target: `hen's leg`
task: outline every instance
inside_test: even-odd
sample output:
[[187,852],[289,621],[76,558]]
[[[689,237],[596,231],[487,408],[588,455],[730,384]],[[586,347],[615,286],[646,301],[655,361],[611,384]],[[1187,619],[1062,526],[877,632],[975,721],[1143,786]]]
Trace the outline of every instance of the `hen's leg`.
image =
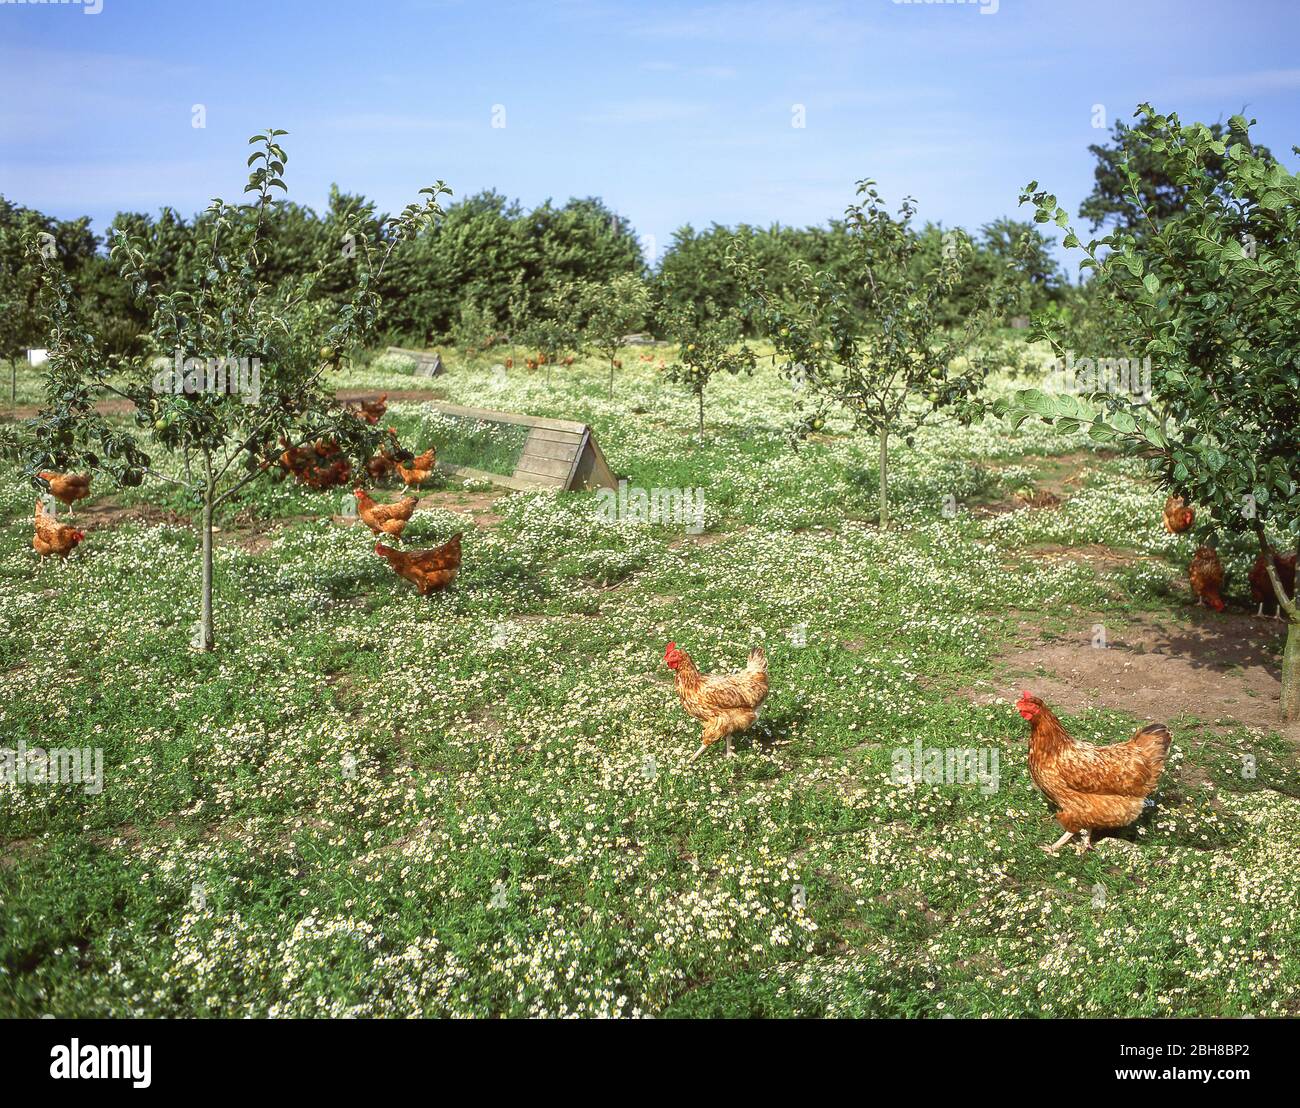
[[701,736],[701,745],[686,763],[689,766],[713,743],[720,737],[720,720],[714,719],[705,724]]
[[757,717],[755,712],[743,709],[734,709],[728,713],[726,722],[727,730],[727,757],[734,756],[732,745],[732,736],[749,728],[755,721]]
[[1073,832],[1066,831],[1055,843],[1049,845],[1039,844],[1040,849],[1049,854],[1053,855],[1073,837]]

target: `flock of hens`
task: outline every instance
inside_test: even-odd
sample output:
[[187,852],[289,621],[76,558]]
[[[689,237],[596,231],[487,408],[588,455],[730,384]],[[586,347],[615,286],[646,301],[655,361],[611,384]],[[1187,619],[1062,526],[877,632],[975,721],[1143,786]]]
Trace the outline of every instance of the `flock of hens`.
[[[1032,780],[1053,805],[1064,835],[1043,849],[1052,855],[1077,835],[1079,852],[1089,849],[1093,832],[1128,827],[1150,803],[1170,749],[1171,733],[1163,724],[1143,726],[1129,741],[1101,748],[1070,736],[1044,701],[1025,691],[1015,706],[1030,727],[1028,761]],[[663,660],[675,676],[676,691],[685,710],[703,724],[700,746],[687,762],[688,766],[715,742],[725,740],[727,757],[733,756],[732,737],[753,725],[768,694],[767,658],[761,647],[752,650],[745,670],[725,675],[703,675],[686,652],[669,642]],[[461,565],[461,532],[434,549],[404,551],[383,543],[385,538],[399,541],[419,501],[411,495],[389,504],[377,503],[363,487],[353,488],[359,518],[380,539],[373,548],[399,576],[411,582],[422,596],[450,586]],[[349,481],[350,465],[335,442],[323,440],[307,447],[287,447],[278,459],[281,470],[314,490],[338,487]],[[418,488],[432,475],[437,452],[432,447],[416,458],[400,448],[394,428],[389,428],[390,443],[366,464],[367,474],[377,483],[395,472],[408,488]],[[1187,570],[1197,601],[1222,612],[1224,569],[1212,544],[1198,547]],[[33,546],[41,556],[66,556],[86,535],[56,519],[36,500]],[[68,506],[90,495],[90,476],[44,472],[39,475],[53,497]],[[1181,497],[1170,497],[1164,508],[1164,527],[1171,533],[1183,533],[1193,525],[1196,513]],[[1261,555],[1249,577],[1262,616],[1265,603],[1274,597],[1267,559]],[[1294,595],[1296,557],[1273,554],[1274,568],[1288,594]],[[375,424],[386,412],[386,395],[351,410],[360,418]]]
[[[434,549],[404,551],[376,542],[374,552],[385,559],[397,575],[413,583],[421,595],[450,586],[461,565],[461,532],[447,541]],[[335,440],[322,439],[308,445],[292,446],[282,439],[279,469],[312,490],[321,491],[346,485],[351,476],[351,465]],[[387,428],[388,444],[366,463],[366,471],[373,481],[381,481],[396,472],[407,488],[418,488],[430,479],[435,469],[436,449],[431,447],[416,457],[401,448],[394,427]],[[399,540],[417,505],[419,498],[408,496],[393,504],[378,504],[362,487],[353,488],[358,517],[376,536]],[[42,556],[66,557],[85,537],[85,533],[52,517],[39,497],[35,506],[34,549]],[[90,476],[42,471],[39,475],[52,497],[68,507],[90,495]],[[387,411],[387,393],[372,401],[365,401],[349,409],[354,416],[375,425]]]
[[[1263,616],[1266,603],[1275,603],[1275,618],[1281,619],[1281,605],[1276,603],[1276,596],[1269,574],[1270,556],[1275,571],[1288,596],[1295,596],[1296,554],[1283,555],[1271,550],[1269,554],[1260,553],[1249,575],[1252,596],[1258,605],[1257,615]],[[1224,570],[1213,544],[1198,546],[1188,567],[1188,577],[1199,604],[1205,604],[1220,613],[1226,608],[1221,593],[1224,580]],[[1182,497],[1170,497],[1166,502],[1163,515],[1165,529],[1171,533],[1180,533],[1189,529],[1195,521],[1195,512]]]

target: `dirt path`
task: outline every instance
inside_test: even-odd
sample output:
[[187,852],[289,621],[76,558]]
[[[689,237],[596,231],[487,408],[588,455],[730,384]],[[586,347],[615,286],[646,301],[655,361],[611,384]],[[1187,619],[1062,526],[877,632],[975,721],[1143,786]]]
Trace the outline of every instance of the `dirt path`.
[[[195,518],[172,510],[146,505],[125,506],[108,497],[97,502],[79,505],[70,521],[89,534],[99,530],[110,530],[122,524],[142,523],[148,525],[163,523],[198,530]],[[495,526],[504,517],[493,509],[501,498],[509,494],[509,490],[494,490],[490,492],[473,492],[458,490],[439,490],[419,493],[420,503],[417,514],[429,508],[439,508],[465,516],[472,527],[485,529]],[[232,521],[214,531],[216,545],[237,545],[251,553],[260,553],[270,546],[277,532],[286,527],[315,517],[302,515],[261,521],[244,512],[238,512]],[[381,502],[391,502],[401,498],[399,493],[381,493],[375,498]],[[340,525],[352,526],[357,522],[336,515],[329,517]]]
[[[1034,457],[1034,475],[1028,483],[1034,491],[1027,498],[1017,495],[983,502],[976,500],[971,510],[978,516],[994,516],[1025,509],[1038,510],[1051,510],[1058,507],[1082,488],[1090,472],[1099,463],[1119,456],[1115,452],[1076,450],[1069,453]],[[984,463],[984,468],[995,474],[1013,465],[1028,465],[1029,458],[1012,462]]]
[[[992,703],[1028,689],[1065,713],[1100,707],[1125,711],[1144,719],[1171,721],[1187,715],[1225,727],[1237,723],[1264,730],[1279,730],[1281,624],[1236,613],[1215,614],[1192,607],[1184,618],[1140,614],[1123,627],[1095,624],[1057,634],[1029,624],[1023,626],[1024,639],[998,658],[997,688],[964,689],[962,694],[977,703]],[[1100,626],[1105,632],[1105,648],[1093,646]],[[1300,727],[1282,732],[1300,741]]]

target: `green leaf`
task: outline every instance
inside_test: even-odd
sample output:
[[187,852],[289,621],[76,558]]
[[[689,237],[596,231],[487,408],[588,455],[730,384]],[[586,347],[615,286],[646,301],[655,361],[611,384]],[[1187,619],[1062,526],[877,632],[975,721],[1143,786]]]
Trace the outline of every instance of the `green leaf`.
[[1120,410],[1112,414],[1110,418],[1110,424],[1118,431],[1125,434],[1131,433],[1136,430],[1136,420],[1128,411]]
[[1117,437],[1116,431],[1103,422],[1102,422],[1100,414],[1095,421],[1089,425],[1088,434],[1091,439],[1098,442],[1113,442]]

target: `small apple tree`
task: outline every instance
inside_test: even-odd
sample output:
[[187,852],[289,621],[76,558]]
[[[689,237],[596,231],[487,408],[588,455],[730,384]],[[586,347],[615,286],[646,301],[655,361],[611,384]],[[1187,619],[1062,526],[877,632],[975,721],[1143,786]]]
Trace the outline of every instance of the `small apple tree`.
[[[262,474],[284,448],[329,440],[356,466],[372,455],[385,435],[337,403],[322,376],[373,330],[380,303],[374,290],[394,249],[440,213],[439,198],[448,191],[442,183],[421,190],[424,199],[388,222],[378,245],[364,235],[348,236],[349,247],[312,274],[271,281],[274,261],[268,231],[275,189],[283,191],[286,155],[278,139],[287,132],[272,129],[251,138],[250,204],[232,206],[217,198],[197,222],[194,278],[187,288],[169,290],[153,283],[143,243],[118,231],[110,255],[150,318],[150,357],[123,358],[110,371],[97,336],[79,321],[70,285],[55,262],[43,258],[44,303],[51,334],[44,407],[30,423],[24,453],[26,474],[41,488],[40,469],[84,468],[129,487],[152,477],[182,488],[201,513],[201,605],[195,645],[209,652],[214,646],[212,595],[214,512]],[[311,295],[329,267],[353,267],[351,300],[338,309]],[[107,420],[94,406],[106,394],[129,402],[137,429],[136,436]],[[186,460],[183,476],[166,475],[155,468],[138,437]],[[191,456],[199,462],[199,472],[189,477]]]
[[613,396],[616,356],[626,335],[642,325],[649,303],[648,291],[643,280],[635,274],[622,274],[605,283],[584,280],[576,283],[575,304],[577,315],[582,321],[585,344],[605,357],[609,364],[609,396]]
[[665,374],[669,381],[688,387],[697,400],[699,433],[702,439],[705,432],[705,390],[715,373],[726,372],[734,376],[742,372],[752,375],[757,359],[755,352],[742,341],[742,321],[737,312],[722,312],[710,301],[703,304],[684,304],[668,311],[666,321],[669,332],[679,341],[678,360],[668,367]]
[[852,284],[797,259],[791,263],[784,295],[753,258],[742,237],[734,240],[729,259],[743,292],[747,314],[769,335],[801,394],[811,397],[812,408],[799,429],[803,434],[823,424],[828,406],[840,405],[856,424],[877,438],[879,454],[879,517],[882,528],[889,525],[889,449],[891,436],[907,439],[943,410],[966,422],[982,417],[983,407],[977,395],[992,364],[976,345],[1000,314],[1009,294],[1005,283],[994,281],[984,289],[983,300],[958,329],[943,328],[944,300],[959,282],[974,249],[964,233],[947,231],[937,263],[920,273],[915,263],[924,245],[912,228],[915,202],[906,197],[895,218],[887,211],[873,181],[863,180],[857,187],[859,201],[846,208],[846,256],[840,265],[855,276]]
[[49,228],[58,227],[38,212],[19,207],[0,197],[0,359],[11,362],[10,397],[15,404],[17,397],[17,365],[40,328],[37,308],[40,283],[40,259],[59,256],[58,238]]
[[578,351],[581,345],[581,333],[577,321],[577,288],[571,281],[545,293],[537,305],[529,301],[518,288],[523,282],[516,282],[517,289],[511,298],[510,314],[512,322],[511,342],[512,346],[517,342],[543,356],[548,388],[551,383],[554,366],[567,356]]
[[[1251,142],[1251,121],[1233,115],[1225,135],[1199,123],[1188,125],[1143,103],[1132,131],[1136,148],[1159,154],[1168,180],[1183,196],[1181,212],[1150,221],[1140,238],[1124,226],[1083,246],[1054,198],[1031,181],[1021,199],[1034,205],[1039,223],[1053,221],[1067,230],[1065,246],[1084,250],[1097,292],[1111,303],[1112,341],[1128,355],[1150,360],[1150,389],[1124,389],[1096,378],[1064,393],[1025,389],[1003,408],[1017,423],[1036,416],[1147,458],[1162,489],[1198,503],[1218,530],[1252,534],[1263,552],[1272,550],[1270,531],[1292,552],[1300,545],[1300,282],[1300,179]],[[1271,583],[1289,624],[1283,663],[1282,718],[1300,721],[1300,606],[1284,589],[1269,559]],[[1151,203],[1136,165],[1127,154],[1117,162],[1134,209],[1147,212]],[[1048,321],[1038,320],[1038,330],[1063,354],[1060,338]]]

